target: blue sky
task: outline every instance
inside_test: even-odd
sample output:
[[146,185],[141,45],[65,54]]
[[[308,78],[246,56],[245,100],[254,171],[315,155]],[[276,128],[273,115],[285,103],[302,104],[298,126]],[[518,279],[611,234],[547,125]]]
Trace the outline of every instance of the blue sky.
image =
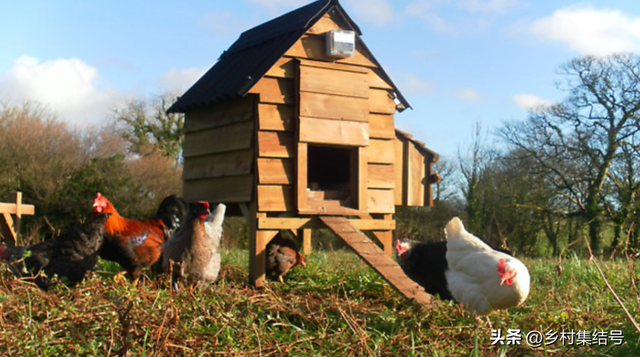
[[[506,121],[526,119],[529,107],[559,101],[565,96],[554,84],[563,78],[557,74],[559,66],[573,58],[589,54],[602,55],[624,51],[640,52],[640,1],[466,0],[342,0],[341,4],[362,30],[364,41],[401,90],[413,108],[396,115],[396,127],[409,132],[445,157],[455,160],[458,150],[469,146],[475,122],[491,133]],[[0,3],[0,101],[16,103],[28,100],[44,103],[61,119],[80,125],[88,123],[100,125],[113,109],[130,99],[169,92],[179,95],[198,79],[237,38],[241,32],[309,2],[302,0],[170,1],[9,1]]]

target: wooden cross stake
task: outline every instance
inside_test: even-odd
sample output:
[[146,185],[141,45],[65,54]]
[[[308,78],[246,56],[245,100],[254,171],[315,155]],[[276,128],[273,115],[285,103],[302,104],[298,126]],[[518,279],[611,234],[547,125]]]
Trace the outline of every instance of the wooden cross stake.
[[35,213],[35,209],[34,205],[22,204],[22,193],[20,192],[13,193],[15,203],[0,203],[0,234],[5,242],[8,246],[16,246],[19,234],[20,223],[22,215],[32,215]]

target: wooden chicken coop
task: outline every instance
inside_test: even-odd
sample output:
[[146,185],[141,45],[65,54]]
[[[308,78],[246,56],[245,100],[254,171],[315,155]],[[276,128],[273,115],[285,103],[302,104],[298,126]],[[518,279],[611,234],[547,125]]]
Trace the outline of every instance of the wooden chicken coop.
[[428,297],[415,283],[409,282],[392,258],[392,232],[396,226],[393,216],[396,205],[432,205],[431,183],[438,178],[431,169],[438,156],[407,134],[394,129],[394,114],[410,107],[408,102],[361,39],[361,31],[336,0],[319,0],[244,32],[220,57],[216,64],[180,98],[168,111],[185,113],[184,172],[184,197],[189,201],[205,200],[226,203],[230,213],[243,214],[250,227],[250,281],[258,287],[264,282],[265,245],[281,230],[291,230],[299,237],[306,252],[310,250],[311,228],[328,228],[344,239],[357,253],[402,293],[417,300],[428,301]]

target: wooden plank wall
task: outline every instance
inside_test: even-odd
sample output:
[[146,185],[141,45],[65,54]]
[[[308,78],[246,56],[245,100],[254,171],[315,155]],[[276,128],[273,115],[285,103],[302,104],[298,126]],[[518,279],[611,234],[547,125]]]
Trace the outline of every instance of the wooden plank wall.
[[257,185],[257,211],[262,212],[295,212],[294,198],[296,141],[297,116],[296,111],[296,68],[293,58],[282,57],[249,92],[259,95],[257,118],[258,127],[257,132],[257,168],[258,172]]
[[395,166],[399,160],[395,152],[394,141],[395,137],[394,116],[396,106],[391,95],[391,86],[381,79],[375,68],[370,71],[370,112],[369,116],[370,134],[370,144],[368,148],[368,163],[367,186],[369,197],[368,210],[372,213],[395,213],[395,192],[396,188],[395,171]]
[[369,98],[368,69],[363,67],[326,63],[318,61],[301,60],[299,66],[299,88],[300,92],[299,107],[300,116],[299,137],[301,142],[320,144],[330,144],[346,146],[367,146],[369,142]]
[[434,160],[433,155],[425,151],[415,143],[402,135],[398,135],[394,140],[394,149],[399,160],[396,164],[394,172],[396,190],[395,195],[395,204],[407,206],[429,206],[433,205],[430,177],[432,173],[432,167]]
[[253,177],[254,153],[253,143],[256,106],[254,96],[248,96],[244,98],[188,112],[186,116],[184,129],[185,135],[184,152],[183,187],[183,195],[187,201],[192,202],[203,200],[228,203],[239,202],[251,202],[254,182]]
[[[368,204],[368,211],[371,213],[395,213],[395,193],[396,186],[394,169],[396,161],[393,136],[395,131],[393,127],[393,115],[376,112],[371,111],[370,118],[370,143],[367,154],[368,160],[367,187],[369,199]],[[391,102],[394,107],[395,109],[395,104]]]

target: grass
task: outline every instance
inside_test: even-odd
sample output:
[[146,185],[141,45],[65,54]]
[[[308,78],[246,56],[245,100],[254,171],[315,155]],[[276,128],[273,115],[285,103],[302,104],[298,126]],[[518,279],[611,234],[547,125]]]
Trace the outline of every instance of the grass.
[[[532,293],[523,306],[507,311],[494,312],[489,317],[493,328],[502,330],[504,336],[508,329],[521,329],[523,337],[528,331],[597,330],[623,330],[624,338],[622,346],[584,346],[555,343],[535,349],[523,342],[519,345],[491,345],[491,329],[485,319],[477,325],[475,320],[457,304],[439,301],[430,309],[409,303],[350,252],[317,253],[310,256],[307,268],[296,268],[285,279],[286,285],[271,280],[263,290],[247,287],[247,251],[231,250],[224,253],[220,281],[205,290],[193,290],[185,286],[178,292],[172,291],[165,276],[143,279],[136,288],[130,284],[114,284],[111,279],[118,267],[102,261],[97,272],[74,290],[59,285],[46,294],[4,271],[0,275],[0,351],[3,355],[38,356],[74,355],[85,356],[203,356],[218,355],[241,356],[606,356],[640,356],[640,338],[605,286],[594,266],[576,257],[564,258],[562,276],[556,273],[556,262],[549,259],[525,259],[532,276]],[[639,269],[621,260],[599,262],[608,279],[633,315],[639,316],[640,299],[630,277],[637,278]]]

